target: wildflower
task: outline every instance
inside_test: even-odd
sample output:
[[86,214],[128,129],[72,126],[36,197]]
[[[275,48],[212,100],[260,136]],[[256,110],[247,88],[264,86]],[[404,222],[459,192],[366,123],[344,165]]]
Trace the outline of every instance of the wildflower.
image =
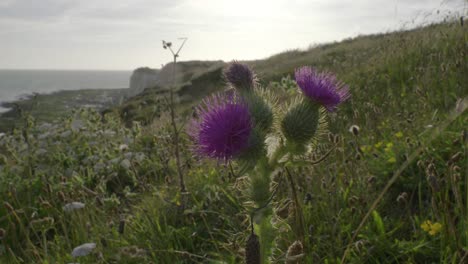
[[234,61],[225,69],[224,74],[227,81],[233,86],[240,91],[247,91],[252,90],[255,85],[256,77],[254,73],[248,65],[244,64]]
[[395,136],[395,137],[400,138],[404,137],[403,136],[403,133],[400,131],[396,133]]
[[434,223],[431,227],[431,231],[430,229],[429,234],[433,236],[440,232],[440,231],[442,227],[443,226],[439,223]]
[[119,150],[121,151],[125,151],[129,149],[127,148],[129,148],[127,144],[121,144],[120,146],[119,144]]
[[237,156],[249,146],[249,139],[252,132],[252,125],[251,116],[247,104],[245,103],[235,95],[229,96],[224,96],[216,95],[204,100],[201,106],[197,109],[199,114],[200,120],[193,120],[189,132],[196,143],[195,149],[198,154],[208,157],[223,160],[227,160]]
[[334,111],[338,105],[348,99],[350,96],[348,87],[336,79],[336,78],[333,74],[324,72],[320,73],[310,67],[305,66],[296,70],[295,74],[295,78],[298,85],[307,98],[311,99],[313,101],[318,103],[323,106],[329,111]]
[[420,226],[424,231],[429,232],[431,228],[431,223],[432,225],[431,221],[427,220],[423,222]]
[[121,167],[128,170],[131,166],[131,162],[127,159],[125,159],[121,161],[120,164]]
[[70,125],[72,131],[76,132],[84,128],[85,126],[84,122],[83,121],[79,119],[76,119],[72,121]]
[[66,212],[70,212],[75,210],[84,208],[85,206],[85,204],[80,202],[73,202],[69,203],[64,206],[63,205],[63,210]]
[[390,157],[387,161],[387,162],[392,164],[395,163],[396,163],[396,158],[394,157]]
[[384,151],[388,153],[388,152],[392,152],[393,144],[394,143],[389,142],[391,143],[387,143],[385,148]]
[[442,228],[442,226],[440,223],[436,222],[437,223],[433,223],[429,220],[427,220],[423,222],[420,227],[426,232],[430,235],[433,236],[440,232]]
[[380,148],[383,144],[383,142],[379,141],[381,142],[379,142],[374,145],[376,149],[377,148]]
[[85,243],[73,249],[72,254],[73,257],[77,257],[86,256],[90,254],[95,248],[96,247],[96,243]]
[[368,145],[364,145],[360,147],[360,149],[363,153],[367,153],[371,151],[372,149],[372,147]]

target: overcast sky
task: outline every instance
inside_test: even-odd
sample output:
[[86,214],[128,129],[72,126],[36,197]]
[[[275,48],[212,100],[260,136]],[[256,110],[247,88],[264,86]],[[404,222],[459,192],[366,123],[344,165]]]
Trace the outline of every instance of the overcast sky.
[[171,60],[170,53],[162,48],[161,40],[175,40],[179,37],[190,38],[181,53],[181,60],[205,60],[260,59],[288,49],[306,48],[311,44],[328,42],[358,35],[392,30],[434,20],[440,20],[450,12],[466,12],[467,0],[0,0],[0,69],[132,69],[142,66],[158,67]]

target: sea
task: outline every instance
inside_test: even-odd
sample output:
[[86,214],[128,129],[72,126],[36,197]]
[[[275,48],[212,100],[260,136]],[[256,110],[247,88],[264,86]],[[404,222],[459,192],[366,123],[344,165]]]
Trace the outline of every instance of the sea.
[[[0,70],[0,105],[3,102],[9,102],[26,97],[35,93],[45,94],[63,90],[99,89],[113,89],[128,88],[132,71],[114,71],[92,70]],[[0,112],[4,112],[9,110],[0,106]]]

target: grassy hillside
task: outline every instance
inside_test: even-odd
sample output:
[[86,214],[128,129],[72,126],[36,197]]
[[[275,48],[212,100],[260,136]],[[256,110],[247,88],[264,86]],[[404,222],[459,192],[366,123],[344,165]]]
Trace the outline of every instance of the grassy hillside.
[[[308,64],[334,73],[350,87],[352,98],[328,119],[329,135],[318,139],[320,147],[309,158],[320,163],[290,169],[290,173],[298,188],[292,191],[283,172],[274,176],[271,188],[276,190],[270,205],[276,235],[271,263],[338,263],[346,253],[346,263],[463,263],[468,260],[468,136],[467,132],[468,116],[468,30],[457,23],[446,23],[409,31],[363,37],[315,47],[305,51],[289,51],[264,60],[246,62],[256,71],[262,85],[278,97],[287,98],[298,89],[291,77],[295,68]],[[41,124],[26,113],[23,120],[25,127],[0,137],[0,195],[4,205],[0,209],[0,263],[242,263],[245,255],[245,245],[250,232],[250,216],[253,206],[248,197],[249,179],[240,173],[239,163],[228,164],[202,159],[193,155],[189,138],[185,133],[181,134],[181,164],[189,193],[179,193],[170,122],[166,101],[168,86],[146,91],[103,115],[90,109],[78,110],[54,124]],[[222,73],[223,63],[196,63],[190,71],[181,63],[177,72],[178,124],[184,128],[192,114],[191,109],[207,94],[225,89]],[[306,247],[296,262],[287,259],[289,246],[300,239]],[[73,249],[85,243],[95,243],[96,247],[86,256],[72,257]],[[359,133],[349,133],[351,125],[359,126]],[[395,175],[396,179],[387,191],[382,191]],[[362,222],[368,211],[371,217]]]

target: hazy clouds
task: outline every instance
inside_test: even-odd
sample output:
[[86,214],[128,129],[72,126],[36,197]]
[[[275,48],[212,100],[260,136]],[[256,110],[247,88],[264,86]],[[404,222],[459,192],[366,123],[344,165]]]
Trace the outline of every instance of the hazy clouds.
[[462,0],[307,0],[225,0],[48,0],[0,0],[0,68],[130,69],[145,65],[155,67],[170,60],[169,54],[161,48],[161,39],[172,40],[182,36],[190,38],[180,59],[248,59],[261,58],[290,48],[303,48],[311,44],[331,41],[362,34],[391,30],[420,23],[441,19],[450,12],[466,12],[466,1]]

